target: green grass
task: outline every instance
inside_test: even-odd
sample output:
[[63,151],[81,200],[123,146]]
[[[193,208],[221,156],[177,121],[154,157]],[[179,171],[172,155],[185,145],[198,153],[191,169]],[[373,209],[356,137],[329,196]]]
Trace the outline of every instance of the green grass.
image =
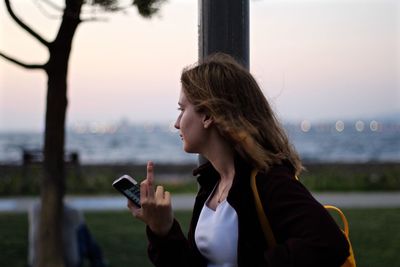
[[[392,163],[334,163],[322,164],[305,164],[306,170],[300,175],[300,179],[310,191],[400,191],[400,164]],[[146,166],[142,165],[83,165],[76,168],[70,166],[66,168],[66,189],[68,194],[86,194],[90,195],[107,194],[113,194],[117,192],[111,187],[112,180],[126,173],[133,175],[139,182],[145,175]],[[42,176],[42,168],[39,164],[25,167],[13,165],[0,165],[0,196],[27,195],[39,195],[40,187],[40,179]],[[192,176],[191,171],[194,166],[190,165],[176,165],[160,164],[156,166],[156,182],[165,186],[166,189],[174,193],[195,193],[197,189],[196,179]]]
[[[356,256],[358,267],[379,267],[394,266],[400,262],[400,209],[387,209],[345,209],[344,211],[349,221],[350,227],[350,236]],[[151,266],[147,258],[146,249],[147,244],[144,225],[139,221],[135,219],[127,212],[87,212],[85,217],[91,231],[100,245],[111,267],[139,266],[143,267]],[[1,253],[0,266],[26,267],[28,224],[26,214],[0,214],[0,249]],[[190,212],[177,212],[176,215],[186,233],[190,217]]]
[[[118,194],[111,185],[113,180],[124,174],[130,174],[140,182],[145,176],[146,166],[142,165],[84,165],[77,168],[71,167],[66,167],[66,189],[68,194],[84,194],[88,195],[111,194]],[[38,165],[34,165],[25,167],[14,165],[0,165],[0,196],[31,195],[40,195],[40,180],[42,176],[42,166]],[[162,184],[170,191],[176,193],[181,193],[196,192],[197,188],[196,179],[192,176],[191,171],[194,166],[190,165],[156,165],[156,175],[157,183]]]
[[[305,165],[307,170],[300,175],[300,179],[310,191],[400,191],[400,164],[392,163],[331,163],[323,164],[315,163]],[[83,165],[76,168],[70,166],[66,168],[66,189],[68,194],[86,194],[90,195],[107,194],[116,194],[116,192],[111,186],[112,181],[123,174],[127,173],[133,175],[139,182],[145,175],[146,166],[142,165],[107,165]],[[42,176],[42,168],[39,164],[25,167],[13,165],[0,165],[0,196],[27,195],[39,195],[40,187],[40,180]],[[197,189],[196,179],[192,175],[192,165],[184,165],[158,164],[156,167],[156,183],[164,185],[166,189],[174,193],[195,193]]]
[[350,237],[356,257],[357,265],[361,267],[399,266],[400,262],[400,209],[346,209],[344,212],[349,222],[350,228]]
[[27,262],[28,236],[28,220],[27,215],[17,214],[0,214],[0,249],[1,253],[0,260],[0,266],[13,266],[17,267],[21,266],[25,267]]
[[400,190],[400,164],[392,163],[362,163],[358,164],[344,163],[320,164],[316,163],[314,164],[305,164],[306,170],[300,175],[300,179],[306,187],[313,191],[393,191]]

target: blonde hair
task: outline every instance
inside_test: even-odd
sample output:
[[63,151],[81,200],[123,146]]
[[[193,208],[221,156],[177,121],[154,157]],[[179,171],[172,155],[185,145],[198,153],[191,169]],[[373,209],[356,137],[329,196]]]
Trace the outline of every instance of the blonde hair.
[[288,160],[293,166],[297,175],[301,172],[302,166],[299,156],[289,141],[285,132],[275,116],[268,102],[257,83],[249,71],[234,60],[231,56],[221,53],[211,55],[196,65],[184,69],[181,76],[182,87],[187,98],[195,107],[198,112],[202,112],[211,116],[218,130],[234,147],[239,154],[256,168],[268,170],[272,165],[280,163],[284,160]]

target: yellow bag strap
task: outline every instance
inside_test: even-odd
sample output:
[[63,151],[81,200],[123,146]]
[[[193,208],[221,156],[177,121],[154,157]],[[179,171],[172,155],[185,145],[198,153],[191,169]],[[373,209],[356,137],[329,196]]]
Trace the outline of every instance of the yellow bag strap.
[[256,184],[256,176],[258,172],[256,169],[252,171],[251,176],[251,187],[252,189],[257,212],[259,219],[264,235],[269,247],[271,247],[271,248],[276,246],[276,241],[273,233],[268,220],[265,213],[261,202]]
[[330,205],[324,205],[325,209],[330,210],[336,211],[340,216],[343,224],[343,228],[342,231],[346,237],[347,240],[349,244],[349,251],[350,255],[349,256],[341,267],[356,267],[356,263],[355,256],[349,236],[349,227],[347,219],[342,211],[338,208],[334,206]]
[[340,216],[343,223],[344,230],[343,228],[343,230],[347,238],[349,235],[349,229],[348,222],[343,212],[338,208],[334,206],[330,205],[324,205],[325,209],[329,210],[333,210],[337,212]]

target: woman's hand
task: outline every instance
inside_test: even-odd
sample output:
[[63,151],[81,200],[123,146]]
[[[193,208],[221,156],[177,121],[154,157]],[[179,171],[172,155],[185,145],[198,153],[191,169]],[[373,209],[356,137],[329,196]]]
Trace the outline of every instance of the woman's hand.
[[153,162],[148,162],[147,167],[147,178],[142,182],[140,186],[141,204],[142,208],[138,208],[132,201],[128,200],[128,207],[133,215],[135,217],[141,220],[148,225],[152,232],[158,235],[162,236],[167,234],[171,228],[173,223],[173,216],[171,202],[171,197],[169,192],[164,190],[163,186],[157,186],[156,190],[154,190],[154,166]]

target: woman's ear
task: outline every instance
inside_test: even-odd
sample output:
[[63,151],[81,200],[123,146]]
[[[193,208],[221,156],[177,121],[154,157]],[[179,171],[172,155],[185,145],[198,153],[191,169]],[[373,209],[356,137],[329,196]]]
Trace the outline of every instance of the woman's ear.
[[206,115],[206,113],[203,118],[203,124],[205,129],[209,128],[213,122],[213,120],[211,116],[210,115]]

